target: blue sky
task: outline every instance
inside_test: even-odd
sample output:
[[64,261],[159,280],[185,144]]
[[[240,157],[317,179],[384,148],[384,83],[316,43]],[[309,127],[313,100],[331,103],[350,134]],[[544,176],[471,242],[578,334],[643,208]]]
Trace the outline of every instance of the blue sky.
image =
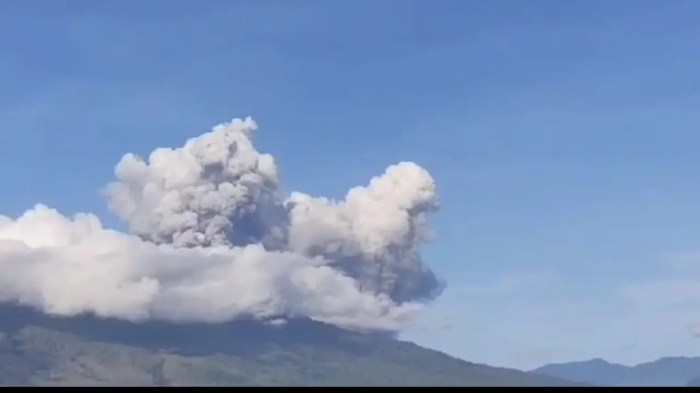
[[688,0],[549,1],[385,0],[323,1],[186,1],[0,1],[0,184],[5,185],[0,204],[1,213],[14,216],[41,201],[67,213],[94,211],[110,226],[119,226],[97,191],[111,180],[114,165],[125,152],[146,154],[158,146],[180,146],[184,140],[234,117],[253,116],[262,128],[256,137],[259,149],[275,154],[288,188],[337,198],[399,160],[415,161],[430,170],[438,182],[442,211],[432,219],[437,239],[426,249],[425,258],[450,283],[447,291],[404,336],[469,360],[527,368],[550,362],[599,357],[631,364],[666,355],[698,354],[700,343],[688,331],[700,318],[700,132],[700,97],[698,1]]

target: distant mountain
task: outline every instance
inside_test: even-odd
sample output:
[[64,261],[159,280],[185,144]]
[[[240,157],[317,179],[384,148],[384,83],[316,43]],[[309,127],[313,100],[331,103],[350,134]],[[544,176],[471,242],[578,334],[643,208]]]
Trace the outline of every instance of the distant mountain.
[[0,385],[100,385],[161,386],[165,385],[194,386],[218,385],[235,386],[339,386],[534,386],[573,385],[559,379],[510,369],[496,368],[455,359],[442,353],[384,336],[353,333],[307,320],[292,321],[283,326],[272,326],[250,321],[222,324],[186,324],[148,323],[138,324],[90,317],[70,318],[53,318],[24,308],[0,307]]
[[700,383],[700,358],[692,357],[666,357],[655,361],[641,364],[632,367],[611,363],[601,359],[595,359],[587,361],[547,365],[531,371],[536,374],[556,377],[578,382],[601,386],[686,386]]

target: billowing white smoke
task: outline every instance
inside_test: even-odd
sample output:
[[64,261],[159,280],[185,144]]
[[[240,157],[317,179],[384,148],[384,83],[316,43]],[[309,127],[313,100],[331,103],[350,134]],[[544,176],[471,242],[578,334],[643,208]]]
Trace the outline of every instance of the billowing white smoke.
[[176,321],[223,321],[245,317],[275,320],[300,316],[355,329],[397,330],[420,308],[421,302],[438,295],[443,286],[423,264],[417,249],[427,239],[426,214],[438,208],[434,182],[428,172],[411,162],[390,166],[382,176],[373,179],[367,187],[352,188],[342,202],[295,193],[285,200],[279,193],[279,176],[273,157],[257,152],[251,141],[256,125],[250,118],[217,126],[210,132],[188,141],[181,149],[156,149],[146,161],[132,154],[125,155],[115,169],[117,180],[104,190],[112,210],[129,224],[132,235],[105,229],[93,214],[68,218],[41,204],[15,220],[0,215],[0,299],[36,307],[53,314],[72,315],[86,313],[132,320],[158,319]]
[[[149,240],[159,243],[171,243],[177,246],[214,245],[230,245],[235,240],[247,240],[252,243],[259,240],[261,228],[249,228],[255,224],[267,227],[262,223],[250,223],[251,217],[264,216],[262,210],[272,208],[270,198],[275,198],[278,184],[277,169],[272,156],[258,153],[251,142],[251,134],[257,127],[253,120],[249,118],[245,120],[235,119],[232,123],[216,126],[213,131],[187,141],[184,147],[177,149],[161,148],[154,151],[147,162],[132,154],[126,154],[114,171],[119,181],[107,186],[107,192],[111,209],[129,224],[132,232]],[[243,229],[238,236],[232,236],[233,230]],[[233,239],[241,236],[252,236],[252,239]],[[248,228],[236,228],[243,224]]]
[[427,171],[413,163],[402,163],[388,168],[383,176],[372,179],[368,187],[357,187],[350,190],[345,200],[339,203],[294,192],[286,203],[290,206],[289,249],[307,255],[319,255],[328,259],[333,265],[354,277],[362,289],[387,294],[398,301],[435,297],[442,288],[433,273],[422,264],[417,248],[429,237],[425,223],[425,214],[437,208],[434,182]]

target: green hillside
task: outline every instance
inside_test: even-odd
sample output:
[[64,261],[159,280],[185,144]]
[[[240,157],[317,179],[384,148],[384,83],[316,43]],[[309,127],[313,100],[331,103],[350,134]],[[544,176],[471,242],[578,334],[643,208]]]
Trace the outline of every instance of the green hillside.
[[253,323],[243,328],[227,325],[210,327],[202,325],[193,326],[140,325],[92,320],[30,320],[35,324],[27,324],[17,320],[15,315],[15,323],[5,323],[0,338],[0,383],[7,385],[224,385],[232,386],[261,385],[331,386],[336,385],[374,386],[451,385],[474,386],[513,385],[518,386],[563,384],[560,380],[513,370],[496,368],[470,363],[409,343],[382,337],[351,333],[328,326],[306,322],[275,328]]

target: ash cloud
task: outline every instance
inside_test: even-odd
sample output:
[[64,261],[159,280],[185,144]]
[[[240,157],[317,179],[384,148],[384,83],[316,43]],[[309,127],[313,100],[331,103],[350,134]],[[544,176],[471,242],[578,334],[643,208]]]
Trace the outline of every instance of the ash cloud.
[[32,306],[50,314],[68,316],[86,313],[135,321],[152,320],[221,322],[241,318],[254,318],[279,323],[286,318],[308,318],[350,329],[397,331],[426,303],[440,294],[444,285],[423,262],[418,249],[430,237],[425,218],[439,207],[434,181],[426,170],[409,161],[389,166],[383,174],[372,179],[367,186],[352,188],[343,200],[336,201],[295,192],[282,196],[279,171],[272,156],[258,152],[252,142],[257,126],[249,117],[222,124],[176,148],[158,148],[146,160],[132,154],[125,155],[115,168],[116,180],[103,190],[111,210],[129,225],[129,234],[103,228],[98,218],[87,213],[69,217],[41,204],[16,218],[0,217],[0,301]]

